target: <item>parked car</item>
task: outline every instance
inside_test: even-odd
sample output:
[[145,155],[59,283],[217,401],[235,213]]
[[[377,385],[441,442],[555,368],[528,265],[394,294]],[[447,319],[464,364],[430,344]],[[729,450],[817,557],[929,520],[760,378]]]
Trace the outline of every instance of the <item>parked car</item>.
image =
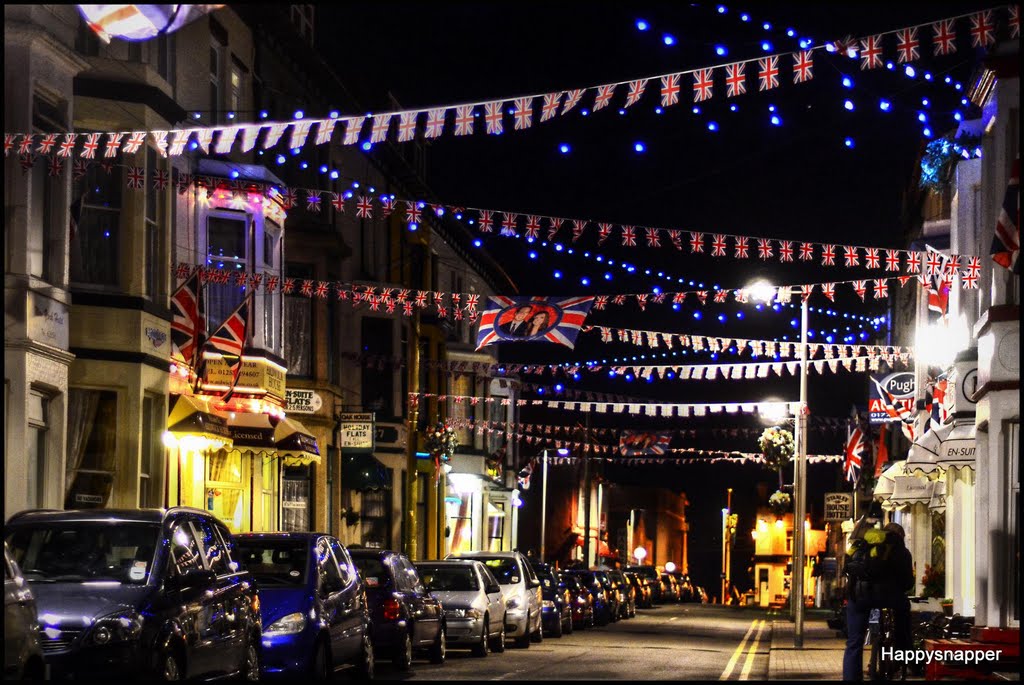
[[636,593],[634,587],[626,578],[622,572],[616,569],[607,572],[607,575],[619,591],[620,599],[619,614],[621,618],[629,619],[635,617],[636,613]]
[[706,604],[710,601],[707,593],[704,587],[700,586],[694,586],[694,592],[696,597],[695,601],[699,601],[701,603]]
[[4,632],[5,652],[4,679],[31,680],[43,680],[45,672],[39,634],[39,627],[35,597],[5,544],[4,548],[5,574],[5,627]]
[[638,576],[647,580],[651,594],[651,605],[664,601],[662,594],[662,589],[660,575],[655,567],[647,565],[642,565],[638,566],[629,566],[624,570],[636,573]]
[[448,558],[473,559],[483,562],[491,571],[502,587],[506,603],[506,636],[514,639],[517,647],[528,648],[531,642],[541,642],[543,638],[541,582],[536,576],[524,555],[517,551],[501,552],[472,551],[449,556]]
[[610,622],[617,622],[621,617],[621,607],[624,601],[623,591],[618,587],[616,582],[611,579],[606,571],[600,570],[594,570],[594,576],[603,587],[608,601],[609,609],[609,618]]
[[445,622],[441,602],[432,596],[423,585],[413,564],[402,554],[389,550],[374,549],[351,546],[348,551],[364,584],[371,620],[371,637],[375,653],[379,656],[388,656],[398,670],[409,670],[416,651],[425,651],[430,661],[439,664],[445,662],[447,647]]
[[585,629],[594,626],[594,619],[593,598],[589,590],[585,587],[577,576],[566,571],[559,571],[558,574],[562,583],[564,583],[569,593],[573,628]]
[[676,578],[680,586],[680,602],[689,602],[698,601],[694,592],[694,588],[689,576],[677,571],[673,573]]
[[545,634],[559,639],[565,633],[571,633],[573,629],[569,592],[567,586],[559,578],[556,571],[548,564],[537,561],[530,561],[531,566],[542,584],[542,621]]
[[593,605],[594,626],[604,626],[611,622],[612,618],[611,606],[608,594],[603,584],[598,580],[593,571],[579,569],[568,571],[568,573],[575,576],[586,590],[591,594]]
[[236,549],[243,564],[253,577],[259,589],[262,617],[263,675],[268,676],[284,675],[290,677],[305,674],[315,679],[328,679],[338,665],[352,664],[363,679],[372,679],[374,674],[374,657],[370,633],[370,617],[363,584],[346,550],[337,539],[322,533],[293,532],[289,533],[249,533],[235,536]]
[[165,510],[129,510],[29,511],[14,515],[5,526],[5,539],[38,601],[42,653],[53,677],[131,681],[148,676],[166,680],[236,676],[255,681],[260,677],[261,639],[260,600],[250,574],[239,563],[233,537],[224,524],[206,511],[184,507]]
[[661,579],[663,583],[663,592],[667,601],[678,602],[681,600],[681,589],[677,580],[674,576],[668,573],[661,573]]
[[633,572],[625,571],[623,574],[627,581],[630,583],[634,590],[636,608],[648,608],[652,607],[650,587],[646,579]]
[[505,602],[500,585],[485,565],[479,561],[467,561],[425,561],[416,563],[416,568],[425,587],[442,605],[447,630],[446,636],[449,646],[454,644],[470,646],[477,657],[486,657],[490,651],[503,652],[505,648]]

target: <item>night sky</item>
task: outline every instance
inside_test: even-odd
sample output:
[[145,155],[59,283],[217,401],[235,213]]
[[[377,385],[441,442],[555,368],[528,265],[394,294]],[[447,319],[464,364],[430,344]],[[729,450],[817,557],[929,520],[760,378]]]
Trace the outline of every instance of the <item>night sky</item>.
[[[652,79],[640,101],[621,114],[626,88],[620,85],[609,108],[583,116],[593,104],[592,89],[571,113],[540,123],[539,100],[531,130],[515,132],[509,115],[502,136],[486,136],[481,116],[473,136],[454,137],[450,117],[445,134],[428,147],[427,183],[443,203],[702,232],[901,248],[916,223],[906,217],[926,124],[934,137],[955,129],[954,112],[972,115],[946,77],[966,86],[978,57],[962,27],[954,56],[932,57],[930,29],[924,28],[916,77],[908,78],[900,68],[860,71],[860,61],[816,51],[813,81],[794,85],[786,53],[778,90],[759,94],[754,65],[748,65],[747,94],[727,99],[722,74],[717,71],[713,97],[694,114],[691,76],[682,76],[680,103],[658,114],[660,83]],[[1001,5],[981,2],[878,3],[852,2],[759,4],[748,8],[714,4],[506,3],[378,3],[319,6],[318,41],[339,75],[368,112],[388,108],[388,92],[406,109],[504,98],[508,109],[514,96],[580,88],[763,56],[765,40],[771,53],[795,51],[804,37],[817,45],[849,35],[860,37]],[[671,248],[622,248],[617,233],[599,249],[592,228],[572,254],[492,234],[481,238],[527,295],[605,294],[684,290],[676,278],[733,289],[762,276],[779,285],[868,277],[853,270],[758,261],[753,240],[751,260],[717,259]],[[757,466],[709,465],[605,466],[605,474],[617,482],[662,485],[685,491],[691,503],[690,560],[697,581],[716,587],[725,489],[731,486],[740,520],[734,579],[744,587],[758,483],[774,492],[776,475]],[[775,312],[709,302],[696,320],[694,305],[615,308],[592,313],[588,323],[702,335],[796,340],[798,307]],[[678,402],[797,400],[798,379],[634,382],[586,374],[567,387]],[[810,328],[820,336],[836,327],[838,340],[863,329],[884,345],[886,330],[852,318],[884,315],[885,304],[863,303],[847,290],[832,303],[817,295],[811,304],[839,315],[811,314]],[[603,345],[594,333],[582,335],[575,351],[534,344],[504,345],[502,360],[541,363],[611,359],[650,351],[626,345]],[[846,417],[853,404],[866,405],[866,375],[810,375],[809,402],[815,416]],[[697,439],[672,445],[757,451],[755,439],[715,440],[708,431],[713,427],[760,426],[755,419],[718,417],[704,420],[629,419],[629,424],[702,430]],[[810,466],[808,507],[820,520],[823,492],[843,488],[839,465]],[[846,436],[812,432],[809,452],[840,454]],[[583,417],[569,411],[523,413],[523,420],[549,424],[572,424]],[[712,363],[705,353],[672,358],[673,363]],[[623,421],[599,414],[594,425],[623,428]],[[885,61],[895,61],[894,37],[885,42]],[[722,362],[749,361],[749,355],[722,354]],[[595,261],[596,253],[616,261],[614,268]],[[567,226],[559,236],[568,248],[572,233]],[[629,274],[618,265],[621,259],[637,268]],[[879,109],[882,98],[892,103],[888,113]],[[671,284],[655,274],[673,274]]]

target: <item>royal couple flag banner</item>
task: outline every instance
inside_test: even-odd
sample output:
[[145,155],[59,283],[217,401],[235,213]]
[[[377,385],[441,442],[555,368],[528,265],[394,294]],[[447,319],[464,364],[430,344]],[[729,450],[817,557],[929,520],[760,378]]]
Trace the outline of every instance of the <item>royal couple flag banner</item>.
[[477,337],[477,350],[494,343],[526,342],[549,342],[574,348],[577,336],[594,302],[593,296],[558,298],[541,296],[527,297],[492,296],[488,298],[487,308],[481,314]]
[[657,431],[625,430],[620,437],[619,451],[622,456],[638,456],[661,455],[665,454],[673,435],[673,431]]

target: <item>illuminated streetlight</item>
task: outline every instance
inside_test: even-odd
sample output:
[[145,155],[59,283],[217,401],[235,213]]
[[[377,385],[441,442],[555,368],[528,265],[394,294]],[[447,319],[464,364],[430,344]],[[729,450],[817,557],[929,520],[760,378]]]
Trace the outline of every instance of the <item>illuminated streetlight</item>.
[[676,569],[677,568],[673,561],[670,561],[666,563],[664,568],[666,573],[673,573]]

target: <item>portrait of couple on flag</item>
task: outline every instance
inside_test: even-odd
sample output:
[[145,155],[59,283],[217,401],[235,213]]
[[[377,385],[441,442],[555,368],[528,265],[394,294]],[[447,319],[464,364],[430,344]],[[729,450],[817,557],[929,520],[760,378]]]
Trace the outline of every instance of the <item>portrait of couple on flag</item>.
[[549,342],[573,348],[578,334],[594,301],[592,296],[563,298],[539,296],[530,297],[516,296],[493,296],[488,298],[487,307],[481,314],[477,337],[477,350],[492,343],[519,342]]
[[498,317],[498,333],[499,337],[511,339],[518,338],[537,338],[556,326],[560,317],[556,307],[540,303],[529,303],[506,308]]

